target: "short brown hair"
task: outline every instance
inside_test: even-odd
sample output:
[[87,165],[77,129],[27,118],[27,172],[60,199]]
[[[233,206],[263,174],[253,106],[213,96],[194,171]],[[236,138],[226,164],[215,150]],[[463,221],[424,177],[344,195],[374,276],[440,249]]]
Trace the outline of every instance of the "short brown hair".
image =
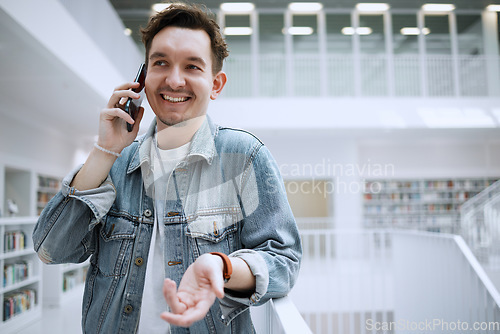
[[155,35],[165,27],[172,26],[197,30],[197,29],[204,30],[209,35],[211,43],[213,65],[212,68],[213,75],[222,70],[223,60],[228,56],[229,52],[226,44],[220,32],[220,28],[212,16],[214,16],[203,6],[184,3],[174,3],[164,10],[151,17],[146,28],[141,28],[142,40],[146,49],[146,57],[145,61],[147,66],[152,41]]

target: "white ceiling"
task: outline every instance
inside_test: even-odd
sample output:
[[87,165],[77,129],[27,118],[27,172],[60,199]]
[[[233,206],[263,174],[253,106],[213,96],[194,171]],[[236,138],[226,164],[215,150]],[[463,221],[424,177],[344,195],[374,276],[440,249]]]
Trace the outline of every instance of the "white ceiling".
[[77,75],[66,66],[4,11],[0,9],[0,80],[0,98],[2,102],[0,109],[0,114],[7,114],[27,123],[35,123],[39,126],[57,129],[64,134],[75,134],[74,129],[78,129],[77,133],[82,136],[95,136],[98,121],[95,117],[105,102],[103,98]]
[[[99,111],[105,106],[107,98],[112,89],[95,88],[97,84],[110,76],[104,70],[101,77],[95,78],[96,85],[92,84],[92,77],[82,75],[82,71],[78,71],[78,62],[69,63],[64,61],[43,43],[30,32],[2,8],[0,0],[0,71],[0,98],[2,102],[0,106],[0,116],[5,115],[27,124],[32,124],[55,131],[74,139],[92,140],[97,132]],[[274,109],[284,111],[270,118],[269,113],[256,117],[255,109],[245,116],[238,112],[241,108],[241,102],[228,101],[213,105],[219,109],[226,105],[222,112],[212,112],[215,119],[219,114],[228,125],[232,119],[236,125],[243,122],[243,127],[248,128],[254,123],[255,131],[271,131],[275,133],[290,131],[295,132],[304,127],[299,117],[296,125],[283,128],[283,120],[291,118],[280,114],[289,111],[284,100],[272,102],[280,105]],[[82,68],[107,69],[109,59],[93,63],[90,53],[87,58],[87,50],[78,40],[74,40],[72,33],[65,31],[64,25],[57,32],[62,47],[75,49],[84,56],[79,60]],[[340,113],[328,116],[334,124],[330,130],[323,130],[331,134],[333,129],[340,134],[344,128],[353,128],[346,125],[346,113]],[[500,132],[488,130],[489,135],[497,139]],[[474,137],[473,133],[479,133],[484,129],[476,129],[468,133],[469,138]],[[114,76],[111,80],[117,85],[122,83]],[[149,119],[144,122],[146,126],[153,115],[150,111]],[[360,134],[365,132],[362,126],[358,126]],[[459,131],[446,133],[460,136]],[[246,119],[250,117],[254,119],[253,123]],[[383,104],[387,103],[388,99],[382,99]],[[318,131],[317,127],[310,131]],[[386,127],[379,131],[387,131]],[[273,123],[274,118],[280,119]],[[68,41],[65,45],[61,41]],[[50,3],[58,3],[54,0]],[[490,104],[497,101],[489,101]],[[236,111],[235,105],[239,106]]]

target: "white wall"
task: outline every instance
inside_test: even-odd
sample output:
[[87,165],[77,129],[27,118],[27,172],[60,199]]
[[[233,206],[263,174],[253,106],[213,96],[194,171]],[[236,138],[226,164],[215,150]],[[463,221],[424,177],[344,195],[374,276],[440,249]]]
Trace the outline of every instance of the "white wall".
[[257,130],[253,132],[268,146],[277,161],[285,180],[304,179],[330,179],[337,188],[330,188],[334,220],[337,228],[358,228],[362,226],[362,186],[365,178],[443,178],[482,177],[500,177],[500,136],[491,130],[421,130],[386,131],[382,130],[372,131],[362,130],[340,131],[342,130],[318,131],[299,130],[295,131],[277,131]]
[[74,166],[74,154],[78,144],[66,135],[63,135],[54,130],[44,128],[28,121],[9,116],[7,111],[0,110],[0,115],[3,119],[0,123],[0,163],[7,166],[31,170],[51,176],[63,176]]
[[421,177],[435,178],[488,177],[500,177],[500,160],[498,156],[500,145],[498,138],[481,138],[478,133],[474,134],[469,134],[460,131],[438,136],[433,135],[431,131],[426,131],[421,133],[416,133],[410,137],[400,138],[396,137],[392,141],[385,140],[378,142],[371,142],[363,141],[358,146],[360,164],[369,161],[373,164],[392,165],[393,175],[387,175],[388,178],[414,178]]

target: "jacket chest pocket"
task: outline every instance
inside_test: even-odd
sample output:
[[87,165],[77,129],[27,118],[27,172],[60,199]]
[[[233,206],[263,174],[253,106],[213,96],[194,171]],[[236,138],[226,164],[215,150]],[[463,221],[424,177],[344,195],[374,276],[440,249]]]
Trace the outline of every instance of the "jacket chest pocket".
[[132,252],[136,228],[133,223],[123,218],[108,216],[100,231],[98,250],[97,265],[101,273],[106,276],[124,276],[127,272]]
[[237,215],[233,214],[218,214],[214,215],[206,215],[200,216],[195,220],[188,224],[186,234],[190,238],[196,258],[197,257],[202,254],[210,252],[221,252],[228,254],[234,251],[237,247]]

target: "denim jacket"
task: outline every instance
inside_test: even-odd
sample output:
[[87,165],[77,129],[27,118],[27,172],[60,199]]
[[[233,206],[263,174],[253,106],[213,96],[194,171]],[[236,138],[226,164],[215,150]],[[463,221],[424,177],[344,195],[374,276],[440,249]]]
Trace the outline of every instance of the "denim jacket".
[[[286,295],[295,283],[298,274],[302,252],[298,230],[288,202],[282,180],[276,163],[268,150],[259,139],[245,131],[215,126],[208,117],[193,138],[188,155],[174,170],[168,179],[165,213],[162,225],[166,238],[164,247],[165,275],[179,283],[185,270],[200,254],[217,251],[244,259],[256,278],[256,290],[249,296],[226,290],[224,299],[217,299],[204,319],[193,324],[189,329],[171,326],[171,333],[254,333],[248,306],[264,304],[268,299]],[[96,189],[80,191],[69,185],[80,168],[71,172],[63,181],[61,190],[49,203],[41,214],[33,234],[34,247],[42,261],[50,264],[83,262],[90,257],[90,265],[86,279],[83,303],[82,325],[84,333],[134,333],[138,327],[147,260],[155,218],[150,152],[156,125],[155,120],[147,133],[122,151],[121,157],[116,160],[106,180]],[[164,298],[159,290],[157,298]]]

